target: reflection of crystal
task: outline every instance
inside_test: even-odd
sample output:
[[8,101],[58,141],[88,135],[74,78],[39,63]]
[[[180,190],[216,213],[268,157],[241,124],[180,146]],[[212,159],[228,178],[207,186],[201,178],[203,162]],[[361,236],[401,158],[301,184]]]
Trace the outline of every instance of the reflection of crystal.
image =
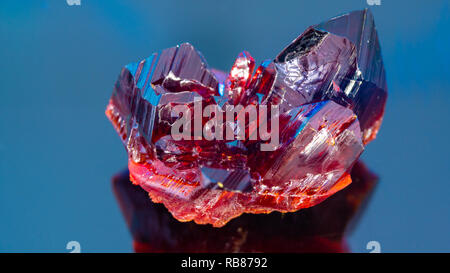
[[[164,50],[138,63],[127,65],[121,72],[106,112],[125,145],[129,155],[129,168],[131,180],[146,190],[153,201],[164,204],[179,221],[194,221],[202,224],[209,223],[217,227],[223,226],[231,219],[245,213],[291,212],[317,204],[351,183],[349,172],[368,142],[374,139],[381,123],[387,95],[387,90],[378,39],[370,12],[365,10],[350,13],[309,28],[289,45],[273,60],[264,61],[254,72],[255,62],[248,52],[240,53],[229,74],[208,68],[204,59],[191,45],[185,44]],[[275,105],[279,105],[280,143],[275,151],[261,151],[262,140],[213,141],[203,140],[174,140],[171,135],[171,127],[178,117],[172,116],[172,109],[178,105],[185,105],[192,109],[199,99],[204,106],[211,105]],[[246,135],[254,133],[255,123],[246,123]]]
[[120,206],[133,238],[135,251],[140,252],[344,252],[349,251],[344,236],[351,230],[375,186],[377,179],[361,162],[357,162],[351,173],[353,183],[348,187],[317,206],[294,213],[284,214],[279,213],[263,214],[247,214],[231,221],[221,229],[217,229],[210,226],[197,225],[191,222],[184,223],[176,221],[162,205],[152,203],[144,190],[130,183],[128,170],[113,177],[113,188]]

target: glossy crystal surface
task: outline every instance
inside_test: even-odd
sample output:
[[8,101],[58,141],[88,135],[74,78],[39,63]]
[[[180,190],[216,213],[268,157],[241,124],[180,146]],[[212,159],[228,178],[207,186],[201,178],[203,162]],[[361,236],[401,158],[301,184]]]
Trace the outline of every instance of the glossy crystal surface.
[[[115,86],[106,114],[121,137],[129,156],[130,180],[144,188],[154,202],[163,203],[176,219],[219,227],[243,213],[268,213],[272,211],[289,212],[316,205],[351,183],[350,171],[367,143],[374,139],[382,121],[387,91],[379,44],[371,13],[367,9],[339,16],[321,24],[310,27],[272,60],[264,61],[255,71],[255,62],[248,52],[240,53],[228,74],[209,68],[201,54],[188,43],[164,50],[138,63],[131,64],[123,68]],[[204,105],[277,105],[279,109],[279,131],[280,143],[274,151],[262,151],[261,147],[265,142],[261,140],[173,140],[170,129],[178,117],[171,113],[176,105],[186,105],[192,109],[199,98]],[[260,124],[245,124],[249,136]]]

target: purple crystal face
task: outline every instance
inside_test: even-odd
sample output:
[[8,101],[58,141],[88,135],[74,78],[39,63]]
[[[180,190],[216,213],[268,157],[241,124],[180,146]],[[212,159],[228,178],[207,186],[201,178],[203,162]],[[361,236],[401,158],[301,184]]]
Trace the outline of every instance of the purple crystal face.
[[282,51],[268,68],[261,68],[270,71],[274,87],[265,95],[268,103],[280,104],[285,111],[304,104],[326,100],[332,100],[339,104],[352,109],[358,118],[363,135],[363,140],[366,144],[375,138],[383,117],[385,104],[387,97],[387,89],[384,69],[379,42],[372,15],[369,10],[352,12],[332,19],[326,22],[310,27]]
[[[121,72],[106,112],[123,141],[129,155],[130,180],[146,189],[154,202],[162,202],[177,219],[221,226],[243,213],[265,213],[275,210],[288,212],[315,205],[351,183],[349,172],[368,142],[374,139],[381,123],[387,96],[387,88],[378,39],[370,11],[364,10],[349,13],[310,27],[272,60],[264,61],[255,71],[255,62],[248,52],[241,52],[228,74],[208,67],[203,57],[188,43],[164,50],[138,63],[127,65]],[[180,104],[192,109],[197,100],[202,100],[203,106],[217,105],[221,108],[232,105],[277,106],[279,110],[279,143],[274,151],[264,151],[260,147],[268,142],[261,140],[175,140],[171,134],[172,127],[179,117],[171,111]],[[246,137],[254,134],[263,124],[259,121],[245,123]],[[198,130],[192,116],[187,118],[194,131]],[[203,124],[208,120],[201,116]]]

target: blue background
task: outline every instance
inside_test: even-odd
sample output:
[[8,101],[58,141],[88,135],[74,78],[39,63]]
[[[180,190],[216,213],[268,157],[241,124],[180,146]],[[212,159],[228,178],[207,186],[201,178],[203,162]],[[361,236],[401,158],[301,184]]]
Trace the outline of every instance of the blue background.
[[[2,0],[0,6],[0,252],[66,252],[66,242],[73,240],[80,241],[83,252],[101,252],[131,251],[131,238],[111,190],[110,177],[126,166],[127,157],[119,138],[104,115],[104,111],[120,69],[126,64],[143,59],[155,51],[189,41],[203,53],[211,66],[228,71],[240,50],[248,50],[258,62],[273,57],[308,26],[345,12],[368,7],[365,0],[343,1],[259,1],[255,0],[231,1],[106,1],[82,0],[82,6],[68,6],[65,0],[33,1]],[[368,146],[363,156],[364,161],[381,178],[370,204],[349,241],[352,250],[366,252],[366,242],[373,240],[380,241],[382,252],[411,251],[450,251],[449,114],[449,26],[449,1],[382,1],[381,6],[372,6],[382,47],[389,89],[389,95],[384,122],[377,139]]]

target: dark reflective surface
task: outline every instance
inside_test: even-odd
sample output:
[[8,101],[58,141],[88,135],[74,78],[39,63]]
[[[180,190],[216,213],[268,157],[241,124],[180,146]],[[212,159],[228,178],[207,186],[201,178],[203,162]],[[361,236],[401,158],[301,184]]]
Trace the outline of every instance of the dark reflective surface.
[[130,182],[128,171],[124,171],[115,176],[112,180],[113,188],[118,202],[133,238],[133,247],[136,252],[346,252],[350,251],[345,238],[357,221],[377,183],[378,177],[370,171],[360,160],[355,165],[351,173],[353,182],[346,188],[316,206],[293,213],[244,214],[234,219],[221,228],[215,228],[210,225],[198,225],[192,222],[180,222],[175,219],[162,204],[156,204],[152,202],[144,190]]

